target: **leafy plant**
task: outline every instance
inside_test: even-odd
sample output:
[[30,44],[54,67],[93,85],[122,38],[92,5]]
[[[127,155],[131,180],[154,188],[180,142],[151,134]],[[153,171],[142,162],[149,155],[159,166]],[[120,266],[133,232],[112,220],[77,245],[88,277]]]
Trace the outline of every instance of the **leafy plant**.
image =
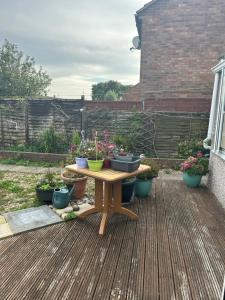
[[153,160],[149,158],[146,158],[142,160],[141,161],[142,164],[150,166],[151,169],[143,173],[138,175],[137,178],[141,180],[148,180],[153,178],[158,177],[159,169],[160,169],[158,164]]
[[67,214],[64,218],[64,221],[67,221],[75,219],[77,216],[73,211],[68,213]]
[[192,139],[184,141],[178,144],[178,148],[177,150],[179,159],[180,158],[186,158],[190,156],[196,156],[198,152],[199,154],[200,152],[204,155],[205,155],[209,154],[209,150],[204,149],[203,145],[203,141],[195,138],[192,138]]
[[67,141],[64,135],[60,133],[57,133],[52,125],[51,126],[39,135],[37,142],[38,147],[39,151],[46,153],[63,153],[66,151],[67,147]]
[[191,176],[198,175],[206,175],[208,172],[208,167],[209,163],[208,159],[201,157],[195,157],[191,156],[182,163],[180,169],[182,172],[186,172],[187,174]]
[[59,187],[63,185],[59,179],[52,173],[50,169],[48,169],[47,173],[38,181],[36,187],[42,190],[50,190]]
[[80,145],[81,141],[80,135],[79,135],[78,131],[74,130],[72,133],[71,142],[71,144],[76,146],[77,147]]

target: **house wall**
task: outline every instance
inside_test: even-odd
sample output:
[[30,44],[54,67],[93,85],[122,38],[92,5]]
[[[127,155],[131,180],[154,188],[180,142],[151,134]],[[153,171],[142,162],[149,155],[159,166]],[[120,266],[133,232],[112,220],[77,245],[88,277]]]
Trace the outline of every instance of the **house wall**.
[[140,73],[141,93],[141,97],[146,100],[154,98],[158,99],[165,98],[196,98],[197,102],[199,98],[210,99],[212,94],[213,80],[213,75],[210,68],[217,63],[217,58],[224,52],[225,46],[225,20],[224,16],[225,6],[225,0],[158,0],[137,15],[142,20],[141,33],[141,69]]
[[210,170],[208,178],[208,185],[211,190],[212,191],[223,206],[225,209],[225,161],[217,155],[212,152],[211,151],[210,162],[210,167],[209,165]]

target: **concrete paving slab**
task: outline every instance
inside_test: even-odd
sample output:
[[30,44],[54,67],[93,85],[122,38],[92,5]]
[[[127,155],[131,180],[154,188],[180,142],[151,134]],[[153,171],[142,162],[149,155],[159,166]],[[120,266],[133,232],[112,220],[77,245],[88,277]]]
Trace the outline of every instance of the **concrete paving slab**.
[[14,234],[30,230],[37,228],[43,227],[48,225],[57,223],[62,222],[62,219],[51,210],[47,205],[43,205],[43,206],[21,210],[19,211],[11,212],[3,214],[13,233]]
[[13,233],[10,228],[8,224],[6,223],[4,224],[0,224],[0,240],[1,238],[5,238],[5,237],[13,235]]
[[79,211],[75,211],[75,214],[78,216],[82,213],[89,209],[94,208],[94,206],[86,203],[79,205],[80,210]]

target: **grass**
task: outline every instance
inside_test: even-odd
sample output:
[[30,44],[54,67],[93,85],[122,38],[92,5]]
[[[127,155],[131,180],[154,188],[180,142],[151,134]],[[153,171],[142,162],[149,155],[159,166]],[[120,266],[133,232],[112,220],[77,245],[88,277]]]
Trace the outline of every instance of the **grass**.
[[35,191],[36,182],[42,175],[30,174],[19,173],[7,172],[1,172],[0,175],[0,213],[18,210],[30,207],[33,207],[43,205],[37,199]]

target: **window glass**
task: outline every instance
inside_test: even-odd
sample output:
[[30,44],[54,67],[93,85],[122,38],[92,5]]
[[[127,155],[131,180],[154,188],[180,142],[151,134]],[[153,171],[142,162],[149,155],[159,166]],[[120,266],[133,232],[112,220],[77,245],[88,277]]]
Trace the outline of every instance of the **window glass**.
[[223,117],[222,122],[223,122],[222,124],[221,139],[220,148],[223,150],[225,150],[225,113],[223,113]]

